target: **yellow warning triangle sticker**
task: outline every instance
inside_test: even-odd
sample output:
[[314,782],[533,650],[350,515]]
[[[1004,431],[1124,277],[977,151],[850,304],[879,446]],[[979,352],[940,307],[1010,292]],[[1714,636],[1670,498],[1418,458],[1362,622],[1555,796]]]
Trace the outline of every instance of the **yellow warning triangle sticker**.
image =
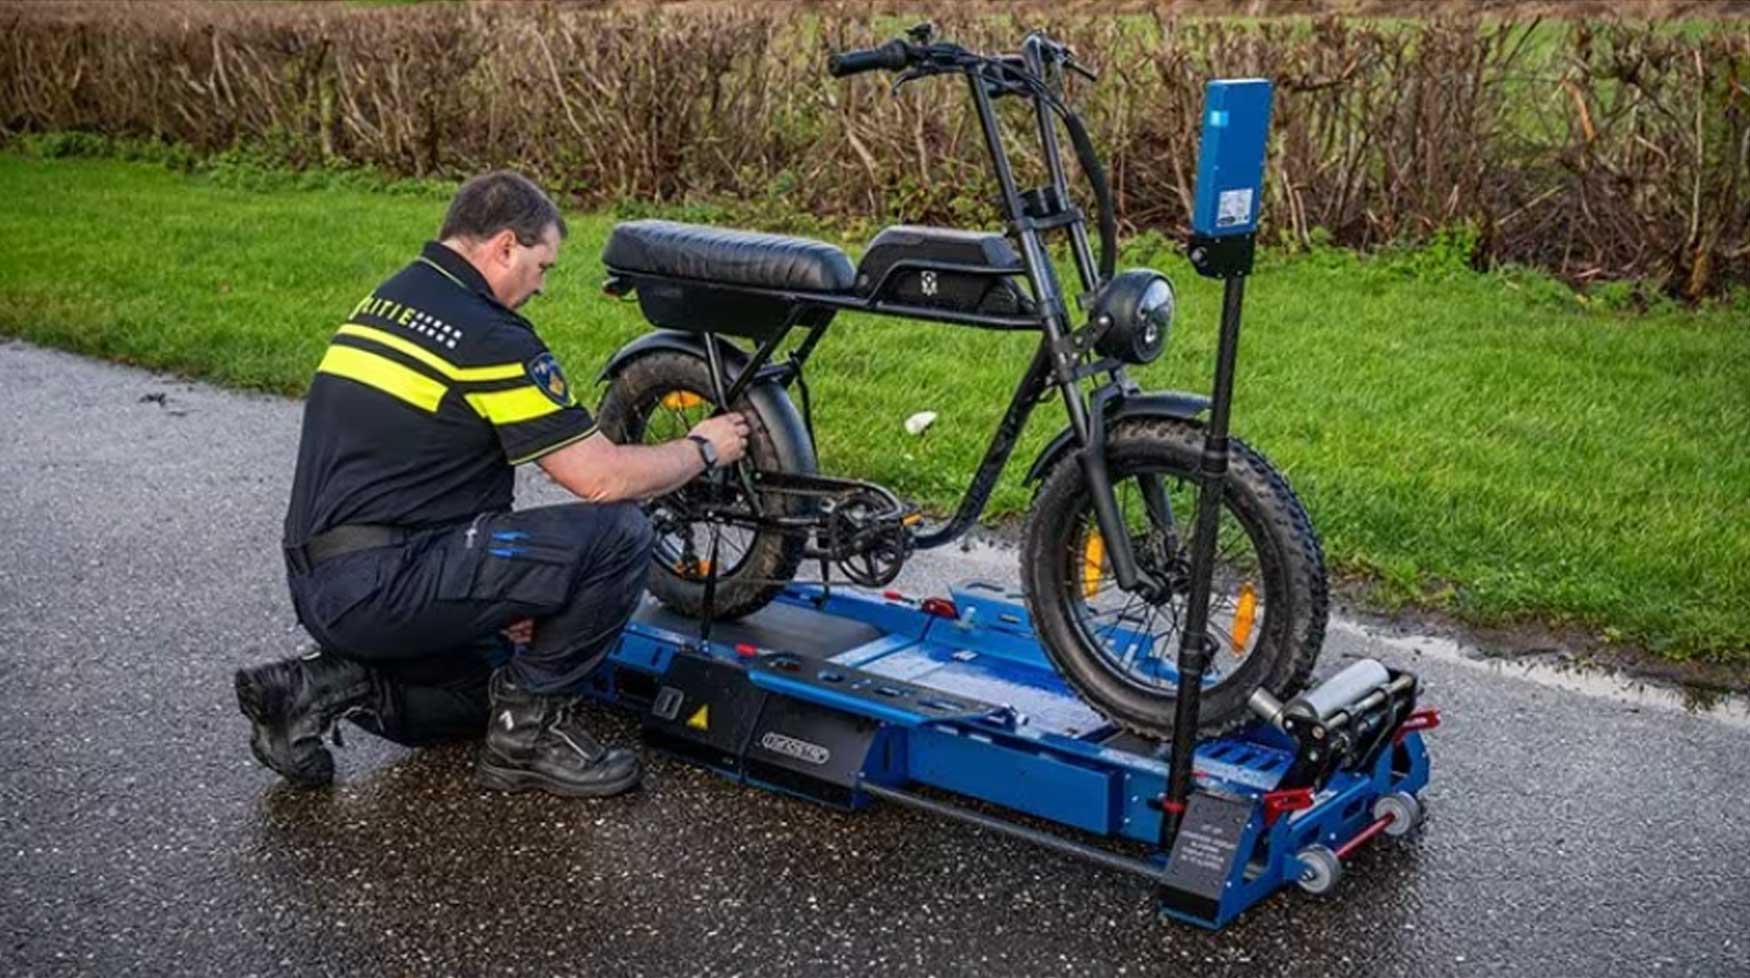
[[708,730],[709,721],[708,704],[700,707],[686,722],[686,726],[693,729],[702,730]]

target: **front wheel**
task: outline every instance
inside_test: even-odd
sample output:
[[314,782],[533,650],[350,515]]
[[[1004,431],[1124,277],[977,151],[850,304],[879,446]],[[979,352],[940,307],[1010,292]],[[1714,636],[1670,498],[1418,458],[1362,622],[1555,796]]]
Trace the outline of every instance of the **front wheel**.
[[[1193,422],[1147,417],[1117,422],[1107,435],[1108,470],[1139,566],[1169,586],[1170,598],[1156,605],[1117,587],[1082,470],[1073,454],[1066,455],[1047,473],[1030,509],[1022,550],[1022,578],[1033,620],[1047,654],[1072,687],[1109,720],[1138,735],[1164,740],[1171,737],[1177,688],[1176,664],[1188,595],[1202,429]],[[1209,736],[1237,727],[1247,719],[1247,699],[1260,687],[1285,700],[1305,683],[1322,645],[1328,615],[1328,589],[1321,545],[1308,516],[1283,477],[1261,456],[1232,438],[1211,592],[1209,634],[1218,645],[1200,699],[1199,732]]]

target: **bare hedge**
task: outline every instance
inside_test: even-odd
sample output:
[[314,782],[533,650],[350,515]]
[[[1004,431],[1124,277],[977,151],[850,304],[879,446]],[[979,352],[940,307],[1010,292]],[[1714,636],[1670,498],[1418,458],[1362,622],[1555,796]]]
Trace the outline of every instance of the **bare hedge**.
[[[298,166],[346,161],[407,175],[461,175],[500,165],[518,166],[584,202],[734,198],[827,215],[873,215],[921,220],[989,220],[989,191],[978,133],[959,85],[939,80],[907,88],[894,100],[880,80],[832,81],[822,70],[826,51],[885,40],[896,23],[837,6],[598,9],[589,5],[480,4],[401,7],[72,3],[13,7],[0,14],[0,125],[11,131],[72,129],[185,142],[202,151],[253,146]],[[1750,27],[1737,20],[1707,26],[1601,21],[1295,19],[1248,24],[1147,12],[1122,16],[1032,7],[1016,14],[976,10],[943,18],[941,32],[974,49],[1012,49],[1027,29],[1046,28],[1104,71],[1100,84],[1075,91],[1109,160],[1124,223],[1178,234],[1186,226],[1202,81],[1215,76],[1264,75],[1280,86],[1268,185],[1270,226],[1287,241],[1368,246],[1421,239],[1457,224],[1476,229],[1476,262],[1514,261],[1545,267],[1572,281],[1647,277],[1690,299],[1750,283]]]

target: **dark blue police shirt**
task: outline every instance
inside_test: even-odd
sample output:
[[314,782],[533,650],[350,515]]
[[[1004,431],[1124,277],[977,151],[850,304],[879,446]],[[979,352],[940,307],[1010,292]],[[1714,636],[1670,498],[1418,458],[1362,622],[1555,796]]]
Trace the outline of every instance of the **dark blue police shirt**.
[[361,300],[333,338],[309,388],[292,496],[285,523],[285,543],[292,547],[341,524],[384,524],[411,527],[443,525],[511,507],[515,466],[591,435],[597,428],[531,323],[495,299],[482,275],[464,258],[439,242],[429,242],[420,257]]

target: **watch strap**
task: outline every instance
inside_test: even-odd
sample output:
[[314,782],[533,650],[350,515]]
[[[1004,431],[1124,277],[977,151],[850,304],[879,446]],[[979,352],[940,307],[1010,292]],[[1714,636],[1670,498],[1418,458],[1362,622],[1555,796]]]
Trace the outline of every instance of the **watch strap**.
[[707,438],[694,434],[689,434],[685,437],[696,445],[707,472],[715,468],[717,464],[716,454],[714,445]]

